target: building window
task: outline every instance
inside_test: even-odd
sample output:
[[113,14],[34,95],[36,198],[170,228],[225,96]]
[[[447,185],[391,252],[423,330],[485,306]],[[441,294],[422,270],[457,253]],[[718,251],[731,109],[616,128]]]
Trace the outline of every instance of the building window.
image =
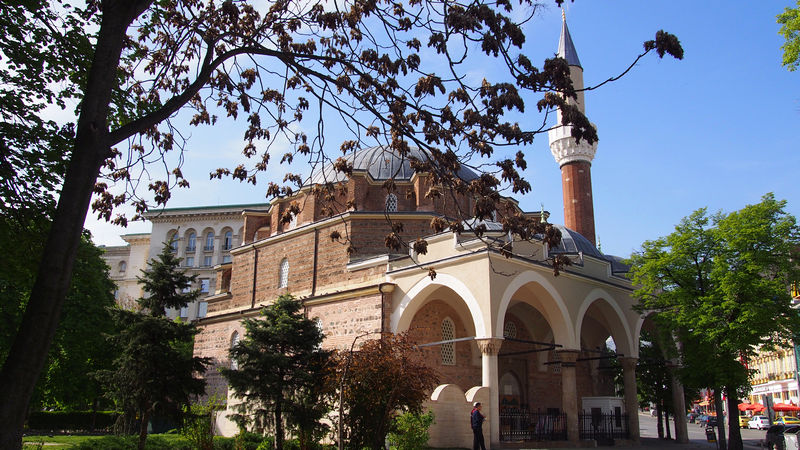
[[125,273],[127,268],[127,264],[125,261],[121,261],[119,264],[119,272],[120,274],[124,274]]
[[[231,343],[230,347],[233,348],[238,344],[240,339],[239,334],[236,330],[232,335],[231,339]],[[232,370],[238,370],[238,362],[233,358],[231,358],[231,364],[230,366]]]
[[205,242],[204,251],[213,251],[214,245],[214,235],[213,231],[209,231],[206,236]]
[[[442,365],[455,365],[456,360],[455,349],[455,343],[452,342],[441,344],[441,361]],[[444,341],[455,339],[455,329],[454,322],[448,317],[443,320],[441,325],[442,339]]]
[[200,292],[203,293],[208,293],[209,291],[210,280],[206,278],[202,278],[204,279],[200,279]]
[[188,316],[188,306],[184,306],[180,308],[180,311],[179,316],[182,318],[187,318]]
[[196,249],[196,234],[193,232],[188,235],[188,240],[186,250],[188,252],[194,252]]
[[504,332],[504,337],[513,339],[517,337],[517,328],[515,323],[510,321],[509,321],[505,323]]
[[195,263],[195,258],[192,256],[187,256],[185,260],[185,266],[188,267],[194,267]]
[[169,238],[168,242],[171,250],[171,252],[176,253],[178,248],[178,246],[177,233],[172,233]]
[[199,302],[198,307],[198,317],[201,318],[205,317],[207,314],[207,306],[208,308],[207,302]]
[[224,235],[223,245],[223,249],[226,250],[230,250],[232,247],[232,231],[227,231]]
[[208,255],[209,256],[204,256],[203,262],[203,266],[206,267],[210,267],[212,264],[212,256]]
[[233,260],[232,259],[231,255],[224,255],[222,258],[222,263],[229,263]]
[[385,203],[385,212],[398,212],[398,200],[396,194],[390,193],[386,196]]
[[283,258],[281,261],[279,271],[279,288],[284,288],[288,286],[289,263],[287,258]]

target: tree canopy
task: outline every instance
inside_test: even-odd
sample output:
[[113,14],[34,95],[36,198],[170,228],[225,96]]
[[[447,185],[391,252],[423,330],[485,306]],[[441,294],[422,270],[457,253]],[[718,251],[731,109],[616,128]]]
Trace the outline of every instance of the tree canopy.
[[[349,172],[348,161],[335,157],[335,147],[348,154],[362,144],[376,143],[407,157],[411,145],[425,149],[431,158],[411,161],[415,171],[431,173],[433,185],[476,198],[478,207],[464,216],[491,217],[501,192],[526,193],[531,185],[519,173],[526,167],[524,147],[547,129],[546,114],[557,106],[575,138],[594,142],[598,136],[586,117],[566,100],[576,96],[565,60],[553,57],[536,66],[524,53],[525,36],[522,26],[540,7],[537,2],[421,0],[403,4],[386,0],[346,0],[339,2],[281,0],[257,6],[243,0],[162,2],[150,0],[99,0],[78,7],[66,2],[29,1],[4,3],[4,29],[11,38],[0,40],[0,54],[8,60],[0,70],[13,138],[3,138],[4,154],[19,155],[2,159],[4,180],[24,179],[30,194],[16,192],[14,184],[1,191],[3,206],[31,202],[58,189],[58,201],[51,230],[23,320],[0,375],[0,447],[19,448],[25,409],[34,385],[29,380],[42,370],[69,284],[82,228],[93,194],[99,215],[124,225],[128,217],[114,214],[114,207],[129,202],[139,214],[152,205],[165,205],[174,186],[190,186],[180,169],[187,132],[178,122],[182,108],[192,112],[189,125],[212,125],[240,117],[246,122],[242,154],[249,162],[212,171],[212,177],[229,177],[252,183],[277,159],[288,164],[296,158],[312,165],[335,162],[338,171]],[[39,122],[42,109],[63,99],[78,99],[75,126]],[[683,52],[675,36],[659,31],[633,63],[651,51],[681,57]],[[531,238],[542,225],[524,216],[511,215],[502,220],[508,230]],[[266,190],[269,197],[291,194],[303,178],[288,172],[283,183],[270,183]],[[494,79],[474,80],[467,75],[472,68],[491,61],[502,72]],[[468,184],[454,175],[461,165],[475,166],[482,176]],[[328,143],[326,131],[337,128],[350,133],[342,142]],[[336,186],[324,185],[319,195],[332,197],[331,214],[335,213]],[[540,124],[530,120],[530,95],[544,118]],[[166,169],[160,177],[152,169],[158,165]],[[441,190],[430,189],[429,196],[443,195]],[[51,146],[62,132],[63,144]],[[9,98],[19,90],[21,102]]]
[[[643,244],[641,252],[632,257],[632,279],[638,287],[635,294],[640,300],[638,308],[643,311],[653,312],[655,321],[683,342],[683,361],[689,374],[707,374],[705,381],[718,395],[722,387],[736,401],[737,392],[748,383],[748,374],[742,362],[753,356],[760,347],[791,341],[800,327],[800,317],[792,307],[789,287],[798,277],[797,261],[800,254],[800,231],[794,217],[784,211],[786,202],[776,200],[772,194],[766,194],[761,202],[731,213],[709,215],[705,209],[701,209],[684,218],[671,234]],[[686,384],[698,386],[695,378]]]
[[188,276],[180,267],[181,259],[177,257],[171,246],[165,243],[156,258],[147,262],[148,267],[144,272],[143,276],[137,276],[137,280],[142,286],[145,297],[138,300],[139,305],[149,311],[152,316],[165,316],[167,308],[179,309],[196,300],[200,294],[200,290],[191,290],[192,284],[196,281],[197,275]]
[[[288,421],[290,427],[296,428],[298,418],[309,418],[308,410],[319,411],[319,415],[303,425],[312,430],[326,410],[327,403],[316,395],[325,391],[324,372],[331,354],[321,348],[323,334],[316,322],[304,316],[301,303],[289,294],[281,296],[273,303],[263,308],[260,317],[244,320],[245,335],[230,351],[231,359],[237,363],[234,368],[220,370],[241,402],[236,407],[238,413],[235,417],[240,426],[250,425],[261,431],[268,427],[275,431],[275,445],[278,450],[283,449],[284,433],[284,421]],[[312,401],[306,401],[310,395]],[[322,404],[315,405],[315,400]]]
[[785,42],[782,48],[784,50],[782,64],[790,71],[795,71],[800,63],[800,1],[798,1],[795,8],[786,7],[784,11],[777,16],[777,21],[781,26],[779,33],[784,37]]

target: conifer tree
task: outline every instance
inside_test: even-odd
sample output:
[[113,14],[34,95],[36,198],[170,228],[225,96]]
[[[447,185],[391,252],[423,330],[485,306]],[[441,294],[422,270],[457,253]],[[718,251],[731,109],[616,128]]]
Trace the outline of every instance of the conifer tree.
[[170,245],[166,244],[157,259],[151,260],[139,280],[148,296],[138,300],[143,311],[133,312],[117,309],[113,311],[114,319],[122,329],[120,334],[110,337],[110,342],[120,350],[111,370],[99,372],[98,377],[106,386],[109,398],[115,401],[129,419],[135,417],[139,428],[139,449],[145,449],[148,423],[155,415],[171,418],[179,423],[185,406],[196,396],[204,393],[205,381],[195,376],[203,373],[210,362],[208,358],[192,357],[193,338],[199,331],[193,324],[170,320],[165,314],[165,308],[181,308],[198,297],[199,291],[183,292],[195,278],[186,275],[179,268],[180,259],[172,256]]
[[[230,351],[231,358],[237,363],[235,369],[222,369],[221,372],[242,402],[237,406],[238,414],[234,417],[240,425],[252,424],[257,429],[261,429],[270,424],[275,430],[275,449],[282,450],[284,438],[284,420],[298,418],[301,414],[298,410],[308,403],[307,398],[325,388],[319,375],[330,354],[320,347],[324,335],[315,322],[304,316],[301,303],[289,295],[282,295],[272,304],[263,309],[259,318],[246,319],[242,322],[247,333]],[[320,405],[309,405],[318,412]]]

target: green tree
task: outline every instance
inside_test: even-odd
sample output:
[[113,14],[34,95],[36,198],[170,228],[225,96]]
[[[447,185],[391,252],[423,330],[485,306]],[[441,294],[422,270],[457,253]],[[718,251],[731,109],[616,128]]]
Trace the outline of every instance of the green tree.
[[200,294],[199,290],[190,289],[192,284],[196,282],[197,275],[187,275],[180,267],[181,259],[176,256],[169,243],[165,243],[156,259],[152,259],[147,263],[148,267],[137,279],[146,295],[138,301],[139,305],[144,308],[154,317],[166,316],[166,308],[179,309],[196,300]]
[[434,415],[431,411],[424,414],[416,413],[405,413],[400,415],[395,418],[392,426],[392,430],[389,435],[392,450],[414,450],[426,448],[429,438],[428,428],[434,423]]
[[782,24],[779,32],[785,39],[785,44],[781,47],[784,51],[782,64],[790,71],[795,71],[800,63],[800,0],[794,8],[786,7],[783,13],[778,14],[777,19],[777,23]]
[[[101,256],[103,251],[93,244],[89,233],[85,231],[79,247],[75,271],[65,303],[60,324],[56,331],[44,370],[38,380],[30,406],[32,410],[44,407],[60,409],[86,409],[92,407],[102,395],[99,385],[87,374],[108,366],[113,355],[104,342],[104,335],[113,332],[113,323],[107,308],[114,306],[114,285],[109,277],[108,268]],[[50,224],[46,214],[24,214],[3,217],[0,221],[0,274],[0,362],[5,359],[9,351],[15,332],[19,326],[28,296],[35,277],[36,267]]]
[[109,341],[120,352],[113,362],[113,369],[100,371],[96,374],[106,388],[107,394],[125,414],[128,420],[135,417],[138,423],[139,449],[145,449],[148,422],[156,415],[172,418],[176,423],[180,423],[184,412],[194,396],[202,395],[205,390],[205,381],[195,376],[202,374],[210,362],[208,358],[193,357],[193,338],[199,331],[194,325],[171,320],[165,317],[165,307],[181,308],[197,297],[198,291],[178,295],[188,287],[192,278],[177,273],[180,260],[173,257],[169,251],[169,245],[165,244],[159,258],[150,261],[140,280],[149,296],[138,300],[143,311],[135,312],[118,309],[113,310],[114,321],[123,329],[119,334],[110,336]]
[[243,427],[250,424],[260,431],[270,425],[275,431],[275,449],[282,450],[284,441],[284,424],[287,419],[312,416],[311,423],[319,420],[307,407],[320,409],[307,400],[310,394],[322,388],[320,373],[327,363],[329,353],[320,347],[324,337],[316,322],[305,317],[302,310],[302,304],[290,295],[282,295],[271,304],[262,309],[261,317],[243,320],[245,335],[230,351],[231,359],[236,362],[236,368],[220,370],[241,402],[237,407],[236,421]]
[[[80,237],[93,194],[99,215],[124,225],[126,217],[113,215],[113,207],[129,202],[140,214],[149,204],[164,205],[174,186],[188,187],[178,163],[172,164],[168,156],[183,150],[185,134],[174,122],[184,107],[194,112],[189,125],[215,124],[227,118],[247,117],[242,154],[254,161],[212,173],[254,183],[268,168],[275,143],[289,142],[281,161],[289,163],[296,157],[318,165],[334,160],[323,126],[329,116],[353,133],[338,147],[346,153],[363,144],[381,144],[405,155],[412,144],[430,151],[431,161],[414,161],[415,170],[432,173],[432,184],[478,197],[477,208],[463,214],[489,218],[502,191],[528,192],[531,185],[519,173],[527,166],[522,150],[495,155],[495,149],[518,148],[546,130],[517,123],[528,93],[537,96],[539,110],[562,108],[563,125],[572,125],[574,137],[594,142],[597,133],[586,117],[565,99],[576,96],[564,59],[548,59],[538,68],[523,54],[523,25],[539,6],[534,0],[460,3],[432,0],[404,5],[393,1],[346,0],[333,10],[323,2],[280,0],[260,9],[245,1],[206,2],[198,0],[174,2],[104,0],[87,2],[85,6],[35,0],[4,2],[0,54],[8,62],[0,67],[3,95],[21,95],[10,116],[26,118],[10,132],[20,136],[13,150],[18,156],[4,160],[4,180],[26,180],[34,195],[17,196],[20,202],[35,201],[39,192],[59,193],[51,229],[20,327],[0,374],[0,448],[20,448],[25,411],[36,379],[43,368],[69,285]],[[76,125],[66,127],[63,145],[49,146],[63,128],[52,123],[35,129],[41,106],[65,98],[78,98]],[[635,61],[652,51],[683,57],[677,38],[660,31]],[[493,167],[468,186],[455,174],[477,154]],[[506,70],[496,79],[468,84],[468,70],[494,59]],[[534,237],[544,226],[526,217],[501,218],[511,232]],[[289,172],[286,185],[271,184],[266,191],[270,197],[288,194],[303,179]],[[355,206],[338,201],[336,186],[325,185],[319,195],[345,210]],[[16,193],[11,183],[0,201],[5,207]],[[160,177],[151,170],[154,160],[167,169]],[[344,173],[352,167],[343,159],[336,166]],[[393,233],[387,243],[408,242]],[[108,180],[126,192],[110,191]],[[436,228],[452,225],[438,220]],[[423,50],[439,57],[423,57]],[[297,130],[315,130],[312,136]],[[314,124],[300,123],[309,116]]]
[[438,375],[425,361],[421,353],[406,334],[388,334],[379,339],[366,341],[354,354],[340,353],[336,380],[344,379],[343,391],[344,415],[343,421],[346,425],[345,436],[339,438],[348,443],[345,448],[367,448],[375,450],[382,449],[387,435],[397,415],[404,412],[421,413],[422,405],[430,392],[438,383]]
[[[777,201],[772,194],[766,194],[759,203],[729,214],[719,213],[709,217],[704,208],[683,219],[671,235],[643,243],[642,251],[632,257],[632,272],[640,309],[656,312],[656,321],[683,341],[683,363],[691,373],[708,373],[707,386],[715,388],[717,411],[721,411],[721,392],[726,391],[730,410],[737,410],[739,391],[748,385],[748,374],[741,361],[753,356],[759,346],[791,341],[800,324],[800,320],[792,307],[788,289],[792,281],[797,279],[800,235],[795,218],[784,211],[786,201]],[[730,439],[728,449],[739,450],[742,444],[737,418],[732,414],[729,420]]]

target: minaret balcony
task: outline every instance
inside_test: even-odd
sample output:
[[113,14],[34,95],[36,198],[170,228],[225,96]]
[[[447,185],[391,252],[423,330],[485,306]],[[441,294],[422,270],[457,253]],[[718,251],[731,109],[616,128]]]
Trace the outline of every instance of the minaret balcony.
[[591,162],[595,155],[597,147],[597,142],[590,144],[583,139],[579,144],[572,136],[572,126],[558,126],[548,131],[551,152],[559,166],[576,161],[582,161]]

